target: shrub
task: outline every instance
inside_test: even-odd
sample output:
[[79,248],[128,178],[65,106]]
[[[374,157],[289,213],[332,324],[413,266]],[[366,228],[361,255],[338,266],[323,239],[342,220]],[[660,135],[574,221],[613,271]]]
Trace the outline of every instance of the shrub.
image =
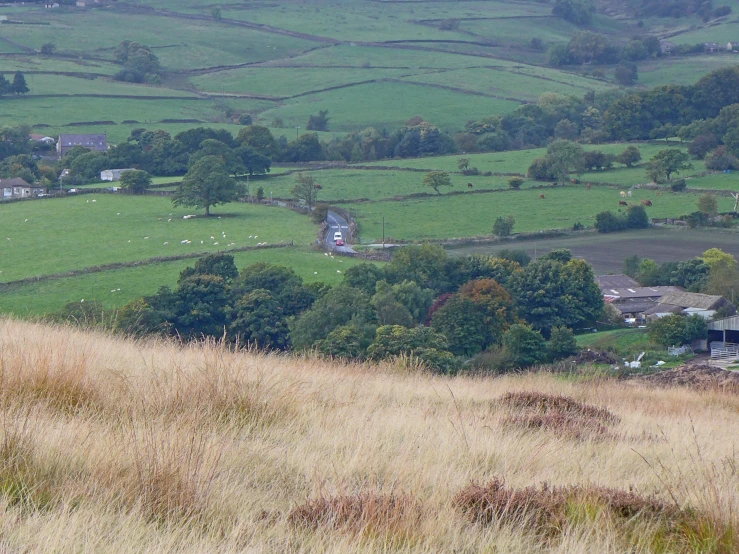
[[673,192],[681,192],[685,190],[687,186],[686,181],[685,179],[676,179],[671,183],[670,187]]
[[540,332],[534,330],[529,326],[517,324],[510,327],[503,337],[503,343],[506,349],[510,353],[512,363],[516,366],[522,368],[528,367],[545,361],[547,356],[545,341]]
[[506,237],[511,235],[513,231],[515,223],[515,219],[510,215],[504,218],[502,217],[497,217],[492,230],[493,234],[499,237]]
[[515,176],[508,179],[508,184],[511,189],[513,189],[518,190],[525,182],[525,178]]
[[547,181],[555,180],[557,177],[553,170],[551,163],[545,158],[538,158],[529,166],[527,173],[528,177],[537,180],[549,180]]
[[565,327],[553,327],[548,348],[550,357],[554,360],[565,358],[576,354],[579,350],[572,330]]
[[705,319],[698,315],[684,316],[677,314],[673,314],[654,321],[650,326],[649,331],[649,336],[652,341],[665,347],[672,346],[677,346],[689,343],[695,340],[707,338],[707,325]]

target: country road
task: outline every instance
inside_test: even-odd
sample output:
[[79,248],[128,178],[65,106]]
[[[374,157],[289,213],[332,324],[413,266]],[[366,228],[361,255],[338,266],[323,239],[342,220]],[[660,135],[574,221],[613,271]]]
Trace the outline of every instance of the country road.
[[336,246],[334,239],[334,233],[340,230],[345,240],[347,239],[349,227],[348,222],[342,216],[335,212],[329,210],[327,214],[327,221],[329,225],[329,230],[326,236],[326,246],[330,249],[342,252],[354,253],[354,251],[349,245],[341,246]]

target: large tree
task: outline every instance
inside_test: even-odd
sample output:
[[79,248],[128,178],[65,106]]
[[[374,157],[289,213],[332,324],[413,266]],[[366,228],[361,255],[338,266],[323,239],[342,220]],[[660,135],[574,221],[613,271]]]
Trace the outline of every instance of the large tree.
[[17,95],[24,94],[28,93],[30,89],[28,88],[23,72],[17,71],[14,75],[12,86],[12,92]]
[[584,171],[584,153],[582,147],[578,144],[572,141],[559,139],[554,141],[548,146],[547,151],[546,159],[549,163],[550,171],[557,177],[558,181],[562,183],[566,181],[570,172],[573,172],[579,175]]
[[123,189],[135,194],[140,194],[146,191],[152,185],[152,180],[150,176],[146,171],[138,170],[132,170],[123,172],[120,178],[120,184]]
[[292,191],[293,197],[297,200],[303,203],[311,210],[317,200],[320,185],[317,185],[312,175],[299,172],[297,176],[296,183]]
[[235,201],[244,194],[244,187],[231,178],[222,160],[215,156],[205,156],[192,165],[184,177],[181,184],[173,197],[173,205],[191,206],[197,208],[204,208],[206,217],[210,215],[210,207]]
[[423,183],[424,185],[432,188],[437,194],[441,194],[438,187],[450,187],[452,186],[449,174],[445,172],[441,171],[434,171],[428,173],[424,176]]
[[647,164],[647,176],[656,182],[659,182],[665,179],[669,181],[673,173],[679,173],[680,171],[692,169],[693,167],[691,163],[689,154],[677,148],[672,148],[659,151]]

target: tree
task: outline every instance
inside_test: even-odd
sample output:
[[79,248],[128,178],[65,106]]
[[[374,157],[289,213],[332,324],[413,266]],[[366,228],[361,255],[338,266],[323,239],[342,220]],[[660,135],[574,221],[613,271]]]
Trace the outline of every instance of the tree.
[[469,169],[470,158],[460,158],[457,162],[457,166],[459,170],[464,172],[465,171]]
[[292,344],[297,349],[310,349],[320,341],[327,338],[332,331],[338,327],[345,325],[353,321],[357,323],[372,323],[375,319],[374,311],[370,303],[370,299],[360,290],[344,286],[340,286],[332,289],[324,296],[315,302],[311,308],[290,324]]
[[258,125],[251,125],[239,130],[236,141],[243,146],[251,148],[260,154],[269,158],[275,158],[279,151],[277,142],[269,129],[266,127]]
[[650,221],[648,215],[644,206],[640,205],[636,205],[634,206],[629,206],[626,211],[626,227],[629,229],[645,229],[649,227]]
[[712,217],[716,216],[718,213],[718,200],[713,194],[707,193],[699,197],[697,202],[697,206],[699,211],[707,216]]
[[571,22],[577,25],[586,25],[590,23],[595,12],[595,7],[592,0],[555,0],[554,6],[552,12],[553,15]]
[[448,173],[441,171],[432,171],[434,172],[429,172],[424,176],[423,183],[424,185],[432,188],[440,195],[439,187],[450,187],[452,186],[450,177]]
[[564,183],[567,179],[570,172],[574,172],[579,175],[583,172],[583,161],[584,153],[582,147],[578,144],[571,141],[561,139],[557,139],[548,146],[546,158],[549,163],[550,170],[556,177],[560,183]]
[[370,297],[376,293],[376,287],[377,283],[385,278],[385,274],[381,268],[374,264],[364,262],[351,267],[344,272],[343,284],[361,290]]
[[325,157],[323,148],[316,133],[304,133],[297,139],[289,144],[284,155],[284,161],[295,162],[316,161],[321,160]]
[[404,281],[413,281],[423,288],[428,288],[438,292],[446,292],[449,287],[449,279],[446,273],[447,265],[447,255],[444,249],[439,245],[424,244],[420,245],[412,245],[396,250],[389,264],[385,265],[385,274],[389,283],[400,283]]
[[732,255],[717,248],[712,248],[705,251],[701,256],[701,258],[705,264],[709,266],[711,273],[715,269],[721,266],[732,267],[737,267],[737,261]]
[[231,255],[220,253],[215,254],[211,254],[197,260],[194,266],[185,268],[180,274],[178,281],[179,283],[195,275],[214,275],[222,278],[226,284],[230,284],[238,275],[238,271],[235,264],[234,257]]
[[259,348],[284,350],[289,347],[289,329],[286,317],[279,303],[273,299],[269,291],[259,289],[243,296],[236,304],[235,317],[229,328],[230,332],[235,335],[239,343],[255,345]]
[[460,288],[459,295],[470,300],[481,310],[488,333],[487,344],[495,344],[500,342],[503,334],[511,324],[518,322],[515,312],[513,299],[506,289],[493,279],[485,278],[469,281]]
[[648,162],[647,169],[647,173],[650,178],[656,182],[660,182],[664,178],[669,181],[673,173],[679,173],[680,171],[692,169],[693,167],[691,163],[689,154],[679,149],[674,148],[672,149],[664,149],[659,152]]
[[312,175],[299,172],[297,176],[297,183],[292,190],[292,193],[295,199],[305,204],[310,209],[312,209],[317,200],[319,191]]
[[146,171],[138,170],[129,170],[131,171],[126,171],[121,174],[120,183],[121,187],[126,190],[135,194],[141,194],[147,190],[151,186],[152,182],[151,176]]
[[376,326],[367,324],[360,324],[356,322],[351,322],[335,329],[323,340],[317,344],[318,351],[329,356],[349,360],[363,359],[368,348],[372,343],[375,337]]
[[515,176],[508,179],[508,184],[511,189],[518,190],[525,182],[525,178]]
[[14,75],[12,86],[12,92],[17,95],[29,93],[29,89],[28,87],[23,72],[17,71]]
[[505,348],[509,354],[513,363],[518,367],[523,368],[531,366],[545,361],[547,357],[547,350],[545,341],[541,333],[526,325],[516,324],[507,331],[503,337],[503,343]]
[[641,259],[637,254],[635,254],[624,259],[623,270],[624,274],[633,278],[636,277]]
[[499,237],[506,237],[512,234],[515,223],[515,219],[510,215],[504,218],[502,217],[497,217],[492,230],[493,234]]
[[0,74],[0,95],[9,94],[13,92],[12,85],[7,79],[4,75]]
[[448,341],[450,351],[456,355],[470,357],[482,351],[490,341],[490,334],[487,327],[484,314],[481,308],[468,298],[458,294],[453,296],[439,309],[433,315],[431,322],[431,327],[446,337]]
[[705,133],[707,134],[698,135],[693,139],[688,147],[688,152],[694,159],[704,159],[707,154],[714,151],[719,145],[719,141],[717,137],[714,133]]
[[53,43],[45,43],[41,46],[40,50],[41,54],[50,56],[55,54],[56,50],[56,45]]
[[318,115],[310,115],[306,127],[307,130],[316,131],[328,131],[328,123],[330,118],[328,116],[328,110],[320,110]]
[[447,340],[443,335],[428,327],[417,327],[412,329],[400,326],[382,326],[377,329],[375,340],[368,349],[369,356],[373,359],[380,360],[403,355],[412,356],[420,361],[430,369],[446,373],[456,368],[454,357],[448,350]]
[[172,332],[187,339],[194,339],[204,336],[221,337],[227,328],[230,299],[223,278],[212,275],[195,275],[179,283],[172,298],[171,310],[174,316],[171,321],[173,325]]
[[683,316],[679,314],[672,314],[655,321],[650,325],[648,332],[650,339],[654,342],[666,347],[687,344],[695,340],[704,339],[707,335],[707,325],[705,319],[699,315]]
[[626,86],[633,86],[638,80],[638,68],[636,64],[629,62],[621,62],[616,68],[614,72],[614,77],[619,84]]
[[556,327],[552,329],[550,340],[548,345],[548,349],[551,359],[555,360],[568,357],[574,355],[579,351],[573,331],[565,327]]
[[182,182],[172,198],[174,206],[191,206],[197,208],[205,208],[205,216],[210,217],[210,207],[218,205],[233,202],[245,193],[244,187],[231,178],[222,160],[215,156],[205,156],[197,161],[188,171],[185,175]]

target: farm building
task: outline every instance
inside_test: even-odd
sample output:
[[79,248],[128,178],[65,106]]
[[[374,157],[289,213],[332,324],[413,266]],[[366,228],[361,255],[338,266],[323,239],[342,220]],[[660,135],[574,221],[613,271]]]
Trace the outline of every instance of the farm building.
[[720,49],[720,45],[716,42],[707,42],[705,43],[704,44],[704,51],[707,53],[711,53],[718,52]]
[[708,323],[708,327],[709,341],[719,341],[725,343],[739,344],[739,315],[734,316],[718,320]]
[[104,152],[108,150],[107,138],[106,134],[61,134],[57,143],[57,152],[62,157],[66,155],[73,147],[80,146],[95,151],[99,151]]
[[670,292],[662,296],[657,305],[648,310],[644,314],[648,320],[654,320],[671,314],[694,315],[700,315],[706,319],[710,319],[720,310],[732,315],[736,313],[736,309],[733,304],[721,296],[710,295],[681,291],[676,292]]
[[[625,276],[607,276],[609,279],[598,278],[605,302],[612,305],[620,311],[625,318],[639,320],[643,320],[645,312],[657,306],[663,297],[669,293],[675,293],[683,291],[680,287],[668,286],[645,287],[627,286],[636,282]],[[606,288],[605,283],[617,284],[627,284],[626,287],[620,287]]]
[[49,145],[53,144],[56,142],[54,138],[40,134],[30,134],[30,139],[35,142],[38,142],[43,143]]
[[632,278],[626,275],[618,274],[620,275],[609,275],[597,276],[595,279],[602,292],[605,293],[614,289],[620,289],[639,288],[639,283]]
[[39,186],[31,185],[21,178],[10,178],[8,179],[0,179],[0,197],[5,200],[9,199],[35,197],[45,192],[46,188]]
[[127,168],[125,169],[113,169],[105,170],[101,172],[100,177],[102,181],[119,181],[122,174],[128,171],[133,171],[133,168]]
[[728,42],[727,46],[727,50],[733,52],[739,51],[739,40],[737,41],[732,41]]

